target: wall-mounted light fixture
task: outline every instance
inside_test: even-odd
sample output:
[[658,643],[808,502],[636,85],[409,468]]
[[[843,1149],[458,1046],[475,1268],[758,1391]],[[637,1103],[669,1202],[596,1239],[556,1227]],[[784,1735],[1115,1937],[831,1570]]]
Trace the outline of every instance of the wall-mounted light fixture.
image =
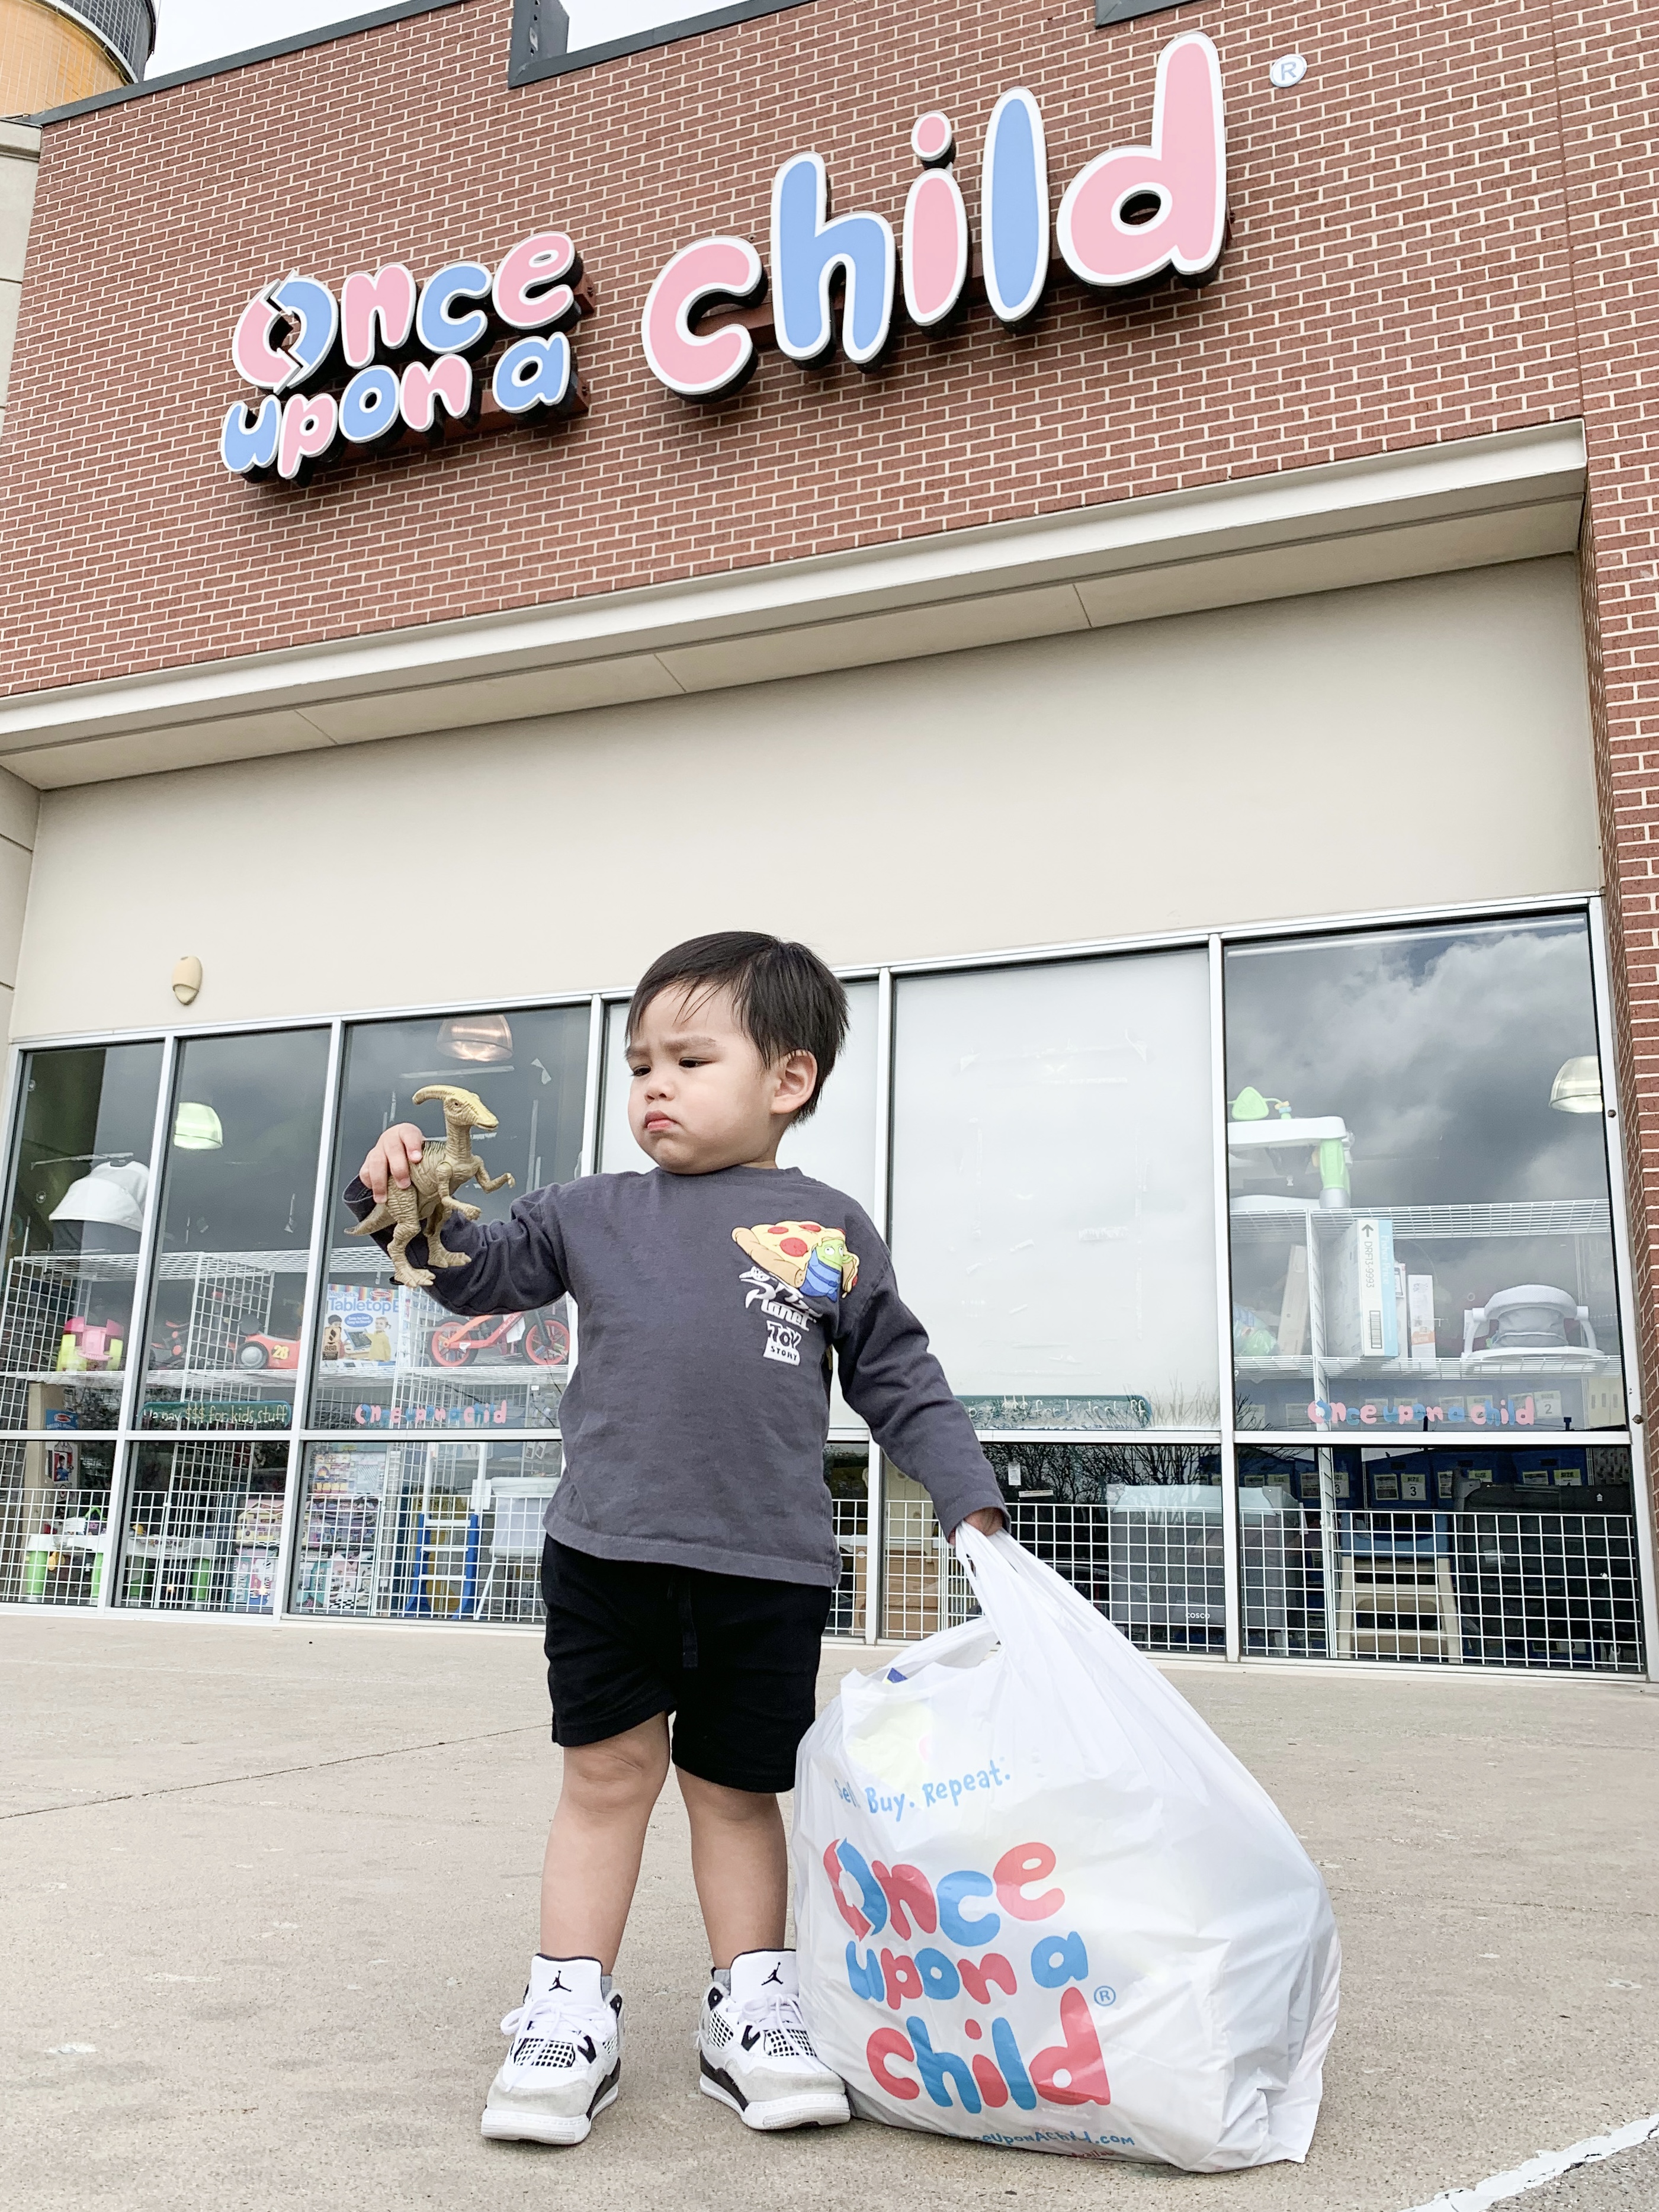
[[506,1018],[499,1013],[447,1018],[440,1027],[435,1048],[443,1056],[473,1065],[500,1064],[510,1059],[514,1049],[513,1034]]
[[1593,1054],[1576,1057],[1564,1063],[1554,1078],[1548,1103],[1553,1109],[1572,1114],[1600,1114],[1603,1104],[1598,1056]]
[[176,1110],[172,1141],[176,1148],[191,1151],[202,1151],[222,1148],[224,1141],[222,1121],[211,1106],[199,1102],[181,1101]]

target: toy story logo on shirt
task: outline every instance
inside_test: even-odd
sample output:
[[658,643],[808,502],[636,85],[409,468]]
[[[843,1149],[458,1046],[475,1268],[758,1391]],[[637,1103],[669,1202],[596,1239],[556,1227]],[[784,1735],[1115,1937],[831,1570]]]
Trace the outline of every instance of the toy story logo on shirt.
[[744,1308],[758,1304],[768,1331],[763,1357],[779,1363],[799,1367],[806,1328],[816,1322],[836,1318],[842,1296],[852,1291],[858,1279],[859,1263],[839,1231],[812,1221],[787,1221],[733,1230],[732,1239],[756,1264],[743,1273],[738,1280],[750,1285]]
[[[1076,1929],[1064,1929],[1065,1892],[1044,1887],[1058,1865],[1054,1850],[1039,1840],[1016,1844],[987,1873],[969,1867],[951,1871],[934,1882],[916,1865],[869,1863],[850,1842],[842,1838],[826,1847],[822,1863],[835,1905],[853,1935],[844,1954],[849,1989],[884,2014],[898,2014],[903,2006],[925,2007],[872,2026],[865,2053],[872,2085],[890,2098],[912,2103],[926,2094],[933,2104],[975,2114],[1012,2106],[1031,2112],[1042,2103],[1063,2108],[1110,2105],[1110,2089],[1093,2010],[1083,1988],[1091,1978],[1087,1947]],[[1023,1978],[1056,1996],[1057,2040],[1027,2055],[999,2003],[1018,1994]],[[1028,1948],[1020,1923],[1051,1923]],[[868,1941],[890,1928],[892,1942],[878,1948]],[[1115,1993],[1102,1987],[1095,2001],[1112,2001]]]

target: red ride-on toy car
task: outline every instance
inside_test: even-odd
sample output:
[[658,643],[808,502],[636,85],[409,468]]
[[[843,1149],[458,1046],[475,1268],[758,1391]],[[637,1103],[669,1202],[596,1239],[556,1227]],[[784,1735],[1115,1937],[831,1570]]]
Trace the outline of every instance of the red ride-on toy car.
[[298,1368],[300,1357],[299,1340],[256,1334],[244,1338],[237,1353],[238,1365],[250,1370],[270,1369],[291,1372]]
[[440,1325],[433,1333],[430,1349],[434,1361],[444,1366],[460,1367],[491,1352],[497,1359],[523,1357],[540,1366],[558,1366],[568,1364],[570,1334],[563,1323],[548,1316],[516,1314],[459,1320]]

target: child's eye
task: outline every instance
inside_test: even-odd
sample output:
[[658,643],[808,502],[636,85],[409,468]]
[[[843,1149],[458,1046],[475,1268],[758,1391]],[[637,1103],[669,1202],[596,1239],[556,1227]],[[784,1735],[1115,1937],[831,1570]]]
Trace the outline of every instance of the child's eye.
[[683,1056],[679,1063],[683,1067],[694,1068],[707,1063],[702,1059],[692,1056]]
[[635,1079],[641,1079],[648,1073],[648,1066],[645,1064],[635,1064],[630,1066],[630,1075]]

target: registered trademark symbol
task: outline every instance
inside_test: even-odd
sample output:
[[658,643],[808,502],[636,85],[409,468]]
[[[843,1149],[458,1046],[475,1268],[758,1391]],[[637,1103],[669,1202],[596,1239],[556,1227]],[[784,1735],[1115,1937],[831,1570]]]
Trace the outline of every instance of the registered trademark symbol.
[[1096,2003],[1103,2007],[1109,2007],[1115,2003],[1116,1994],[1115,1989],[1109,1985],[1097,1986],[1094,1992],[1094,2000]]

